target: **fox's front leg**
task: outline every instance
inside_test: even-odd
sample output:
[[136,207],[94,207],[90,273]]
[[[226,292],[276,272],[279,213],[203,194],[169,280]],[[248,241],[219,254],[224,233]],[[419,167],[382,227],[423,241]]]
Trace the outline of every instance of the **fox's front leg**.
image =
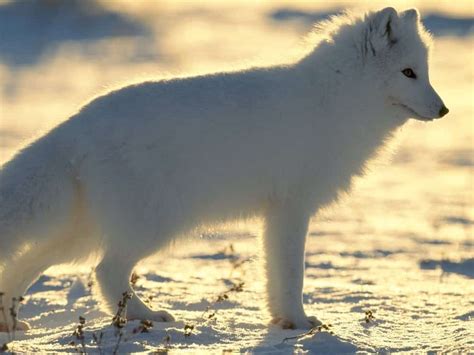
[[271,323],[278,324],[284,328],[302,328],[306,329],[321,324],[315,317],[307,317],[304,311],[302,295],[304,276],[304,264],[305,242],[310,215],[293,204],[287,203],[269,206],[265,218],[264,241],[264,249],[266,260],[267,294],[268,308],[273,319]]

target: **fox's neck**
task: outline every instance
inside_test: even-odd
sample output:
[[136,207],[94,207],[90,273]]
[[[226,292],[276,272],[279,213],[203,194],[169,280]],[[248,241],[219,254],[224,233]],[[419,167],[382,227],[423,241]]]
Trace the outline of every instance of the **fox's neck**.
[[[289,131],[284,132],[285,137],[292,137],[296,142],[299,138],[306,140],[306,144],[297,143],[301,148],[301,154],[306,157],[306,167],[313,170],[314,181],[321,181],[317,177],[323,174],[341,174],[342,186],[349,181],[351,176],[362,174],[367,161],[374,156],[387,140],[391,138],[398,128],[404,123],[392,115],[385,105],[383,97],[361,68],[328,64],[323,54],[316,61],[297,64],[288,75],[293,77],[295,90],[291,99],[282,101],[295,101],[301,103],[294,108],[294,115],[289,115],[288,119],[292,121],[287,127],[299,131],[292,136]],[[321,167],[313,156],[321,155],[329,157],[323,161],[327,166]]]

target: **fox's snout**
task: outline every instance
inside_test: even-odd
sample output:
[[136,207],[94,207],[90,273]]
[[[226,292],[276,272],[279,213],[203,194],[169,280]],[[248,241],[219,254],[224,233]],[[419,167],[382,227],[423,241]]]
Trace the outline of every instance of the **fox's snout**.
[[439,111],[439,118],[444,117],[448,112],[449,114],[449,109],[443,104],[440,110]]

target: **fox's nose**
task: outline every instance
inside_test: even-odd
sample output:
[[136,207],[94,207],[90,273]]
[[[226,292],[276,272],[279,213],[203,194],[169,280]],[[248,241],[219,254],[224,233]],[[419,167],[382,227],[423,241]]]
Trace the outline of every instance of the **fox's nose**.
[[449,109],[445,106],[443,105],[439,112],[439,117],[442,117],[446,115],[449,111]]

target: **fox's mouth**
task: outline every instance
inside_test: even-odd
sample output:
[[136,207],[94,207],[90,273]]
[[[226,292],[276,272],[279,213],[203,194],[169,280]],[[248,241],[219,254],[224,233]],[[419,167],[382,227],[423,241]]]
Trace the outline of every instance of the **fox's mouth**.
[[432,121],[436,118],[430,117],[428,117],[421,115],[416,111],[410,107],[404,104],[400,103],[394,103],[393,105],[399,106],[400,107],[411,114],[411,118],[412,118],[423,121]]

